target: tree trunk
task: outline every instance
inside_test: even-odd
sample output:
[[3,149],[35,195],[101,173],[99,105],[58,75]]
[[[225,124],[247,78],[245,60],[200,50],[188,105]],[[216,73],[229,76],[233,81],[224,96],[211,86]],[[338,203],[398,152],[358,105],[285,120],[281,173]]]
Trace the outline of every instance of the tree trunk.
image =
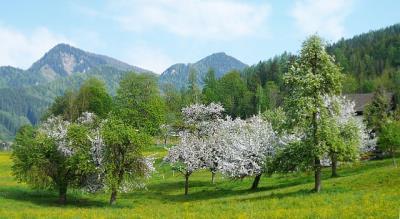
[[67,185],[62,185],[61,187],[60,185],[59,192],[59,204],[65,205],[67,200]]
[[334,154],[331,158],[331,163],[332,161],[331,165],[332,169],[332,173],[331,177],[338,177],[337,170],[337,156]]
[[397,165],[395,157],[395,151],[393,151],[395,150],[391,151],[393,161],[393,165],[394,165],[396,169],[397,167]]
[[[320,157],[315,156],[314,165],[315,178],[315,182],[314,191],[318,193],[321,189],[321,162],[319,158]],[[318,128],[317,121],[317,114],[315,111],[313,114],[313,134],[314,146],[314,150],[316,150],[319,142],[317,133]]]
[[319,191],[320,193],[321,187],[321,165],[320,160],[319,158],[315,158],[315,184],[314,191],[318,193]]
[[167,145],[167,137],[164,137],[164,147],[168,146]]
[[117,189],[113,188],[112,191],[109,203],[111,204],[109,205],[115,205],[116,203],[117,193]]
[[185,195],[188,195],[189,182],[189,178],[190,174],[186,174],[185,177]]
[[251,190],[256,190],[258,187],[259,182],[262,174],[258,174],[258,176],[257,174],[254,180],[252,185]]
[[212,172],[212,176],[211,183],[214,184],[215,182],[215,177],[216,173],[212,171],[211,174]]

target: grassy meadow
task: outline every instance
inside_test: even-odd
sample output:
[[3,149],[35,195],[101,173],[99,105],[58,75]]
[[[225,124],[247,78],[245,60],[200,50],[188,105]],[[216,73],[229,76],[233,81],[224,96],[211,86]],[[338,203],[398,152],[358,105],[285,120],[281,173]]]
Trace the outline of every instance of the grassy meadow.
[[313,173],[301,173],[285,175],[274,175],[270,177],[263,177],[258,191],[248,191],[253,179],[247,179],[235,181],[218,176],[215,185],[210,184],[211,174],[206,171],[194,173],[190,179],[189,197],[183,197],[184,178],[177,173],[174,174],[168,166],[161,164],[161,159],[166,153],[165,149],[154,146],[145,153],[152,154],[160,158],[157,162],[157,171],[147,184],[147,189],[119,195],[116,206],[108,206],[109,193],[91,194],[70,190],[68,194],[68,203],[65,207],[57,204],[57,192],[50,192],[36,191],[23,184],[16,182],[11,172],[11,164],[10,153],[0,151],[0,218],[151,218],[399,218],[400,206],[400,167],[396,168],[392,165],[392,160],[386,160],[363,162],[341,167],[339,170],[340,178],[329,178],[330,174],[329,169],[324,169],[323,191],[318,194],[310,192],[313,187]]

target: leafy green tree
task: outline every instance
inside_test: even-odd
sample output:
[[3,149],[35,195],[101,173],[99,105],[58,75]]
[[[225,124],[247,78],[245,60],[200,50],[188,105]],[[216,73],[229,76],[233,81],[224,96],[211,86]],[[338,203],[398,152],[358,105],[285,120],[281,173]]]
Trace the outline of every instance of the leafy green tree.
[[338,177],[337,170],[337,165],[339,161],[352,161],[356,159],[359,153],[359,147],[361,142],[360,137],[360,131],[357,125],[354,120],[341,124],[337,120],[333,118],[327,118],[321,122],[320,135],[324,140],[327,147],[327,155],[329,156],[331,163],[332,172],[331,177]]
[[259,114],[267,109],[268,101],[267,97],[264,90],[261,85],[258,85],[257,88],[255,95],[256,101],[256,109]]
[[59,115],[63,116],[63,118],[69,121],[75,121],[79,117],[85,112],[91,112],[95,114],[101,118],[105,118],[112,108],[112,97],[108,94],[107,89],[104,82],[96,78],[93,77],[88,79],[83,83],[78,92],[70,91],[66,91],[63,96],[56,97],[55,101],[53,103],[44,117],[47,118],[52,115],[58,116]]
[[272,81],[268,81],[265,86],[265,91],[267,95],[267,106],[269,109],[273,109],[279,106],[280,105],[281,97],[280,90],[276,83]]
[[393,163],[397,168],[397,165],[395,159],[396,150],[399,150],[400,146],[400,121],[392,121],[387,123],[382,127],[380,136],[378,138],[378,144],[381,149],[386,152],[388,152],[393,159]]
[[325,97],[325,106],[328,110],[328,115],[321,118],[320,133],[320,137],[327,148],[327,156],[330,158],[332,170],[332,177],[337,177],[337,165],[339,161],[348,162],[357,159],[364,139],[364,126],[357,122],[354,116],[355,108],[355,103],[346,99],[345,97],[333,96],[335,97]]
[[399,70],[395,72],[393,76],[394,92],[394,102],[396,109],[400,109],[400,70]]
[[240,73],[236,71],[233,71],[226,74],[220,79],[218,81],[218,88],[219,102],[221,102],[225,109],[226,113],[234,117],[240,117],[245,118],[253,114],[251,107],[251,103],[250,105],[252,94],[248,90],[246,84],[242,78],[241,79]]
[[165,103],[166,109],[166,117],[165,115],[166,124],[168,124],[172,125],[181,123],[182,120],[181,115],[181,109],[185,106],[184,103],[184,97],[183,97],[181,92],[177,89],[175,85],[171,84],[163,84],[161,88],[162,93],[162,97]]
[[386,93],[382,87],[380,89],[376,90],[376,91],[373,96],[372,101],[366,108],[365,110],[364,119],[366,123],[367,127],[379,133],[382,127],[387,121],[389,114],[388,116],[389,105]]
[[195,103],[199,103],[201,99],[201,90],[198,84],[197,73],[196,69],[192,68],[191,67],[189,71],[188,82],[188,87],[186,91],[187,93],[187,100],[186,105],[189,105]]
[[111,110],[112,106],[112,97],[108,94],[107,89],[104,82],[96,78],[92,77],[85,81],[80,88],[75,101],[74,106],[79,110],[78,114],[80,115],[84,112],[90,112],[94,113],[101,118],[105,118]]
[[50,117],[47,121],[42,124],[38,130],[30,126],[25,126],[21,128],[16,137],[15,145],[14,143],[12,157],[14,163],[12,167],[13,173],[19,181],[27,183],[35,188],[44,189],[57,189],[59,192],[59,203],[66,204],[67,192],[68,187],[79,188],[85,187],[88,183],[87,179],[91,176],[96,173],[95,165],[91,158],[91,144],[88,137],[89,133],[88,128],[80,124],[71,124],[60,117]]
[[137,130],[114,117],[110,117],[102,129],[102,134],[105,145],[104,158],[106,177],[106,183],[111,191],[110,204],[115,204],[116,202],[118,191],[128,190],[135,186],[140,184],[140,180],[147,175],[152,170],[152,166],[149,162],[142,154],[143,148],[151,144],[150,137],[146,134]]
[[57,116],[61,116],[65,119],[69,121],[73,121],[74,120],[78,117],[79,113],[78,109],[74,104],[77,96],[76,92],[69,90],[64,93],[64,95],[56,97],[54,101],[44,116],[44,119],[46,119],[52,115]]
[[343,77],[342,86],[342,92],[345,93],[355,93],[359,90],[358,85],[358,83],[356,79],[353,75],[347,74]]
[[326,96],[333,96],[339,94],[341,86],[341,74],[338,67],[335,64],[332,57],[328,55],[325,49],[325,45],[320,37],[314,35],[308,38],[303,44],[299,57],[284,77],[285,84],[287,88],[287,95],[285,99],[285,107],[290,124],[300,129],[306,135],[303,139],[304,143],[308,148],[306,156],[302,160],[313,160],[313,167],[315,175],[315,184],[314,191],[319,192],[321,188],[321,159],[324,154],[326,146],[320,136],[321,122],[323,117],[327,116],[328,113],[324,106],[323,98]]
[[120,87],[117,91],[116,101],[116,105],[114,114],[119,116],[125,123],[133,127],[151,135],[155,135],[159,130],[160,125],[164,123],[165,117],[165,104],[160,94],[155,77],[147,74],[141,74],[129,73],[120,81]]
[[278,108],[271,109],[267,109],[262,115],[265,120],[271,123],[272,126],[275,131],[279,133],[283,133],[286,129],[286,122],[285,122],[287,119],[286,115],[284,111],[281,107],[276,107]]
[[213,102],[217,102],[218,100],[217,88],[218,82],[215,76],[215,72],[213,69],[209,69],[204,79],[204,86],[202,92],[203,101],[205,104],[209,104]]

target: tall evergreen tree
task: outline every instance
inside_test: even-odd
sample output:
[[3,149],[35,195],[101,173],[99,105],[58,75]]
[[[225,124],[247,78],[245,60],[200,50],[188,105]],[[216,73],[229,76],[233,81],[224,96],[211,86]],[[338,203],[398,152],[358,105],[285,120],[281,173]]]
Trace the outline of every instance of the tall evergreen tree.
[[212,102],[216,102],[218,101],[217,88],[217,84],[218,82],[215,76],[215,72],[214,70],[210,68],[207,73],[204,79],[204,86],[202,91],[203,101],[204,103],[209,104]]
[[192,104],[195,103],[199,103],[201,99],[201,91],[200,87],[198,83],[198,78],[196,69],[192,68],[190,68],[188,78],[188,87],[186,91],[187,92],[186,99],[187,97],[187,101],[186,105]]

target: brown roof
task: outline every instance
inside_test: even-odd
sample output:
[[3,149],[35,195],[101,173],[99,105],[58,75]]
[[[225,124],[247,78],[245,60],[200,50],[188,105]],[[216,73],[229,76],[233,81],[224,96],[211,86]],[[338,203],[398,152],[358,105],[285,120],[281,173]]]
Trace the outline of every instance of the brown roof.
[[[355,94],[345,94],[344,96],[349,99],[355,102],[355,111],[358,112],[362,112],[366,109],[364,108],[371,103],[374,93],[359,93]],[[393,97],[393,93],[386,93],[386,97],[389,103],[392,103]]]

